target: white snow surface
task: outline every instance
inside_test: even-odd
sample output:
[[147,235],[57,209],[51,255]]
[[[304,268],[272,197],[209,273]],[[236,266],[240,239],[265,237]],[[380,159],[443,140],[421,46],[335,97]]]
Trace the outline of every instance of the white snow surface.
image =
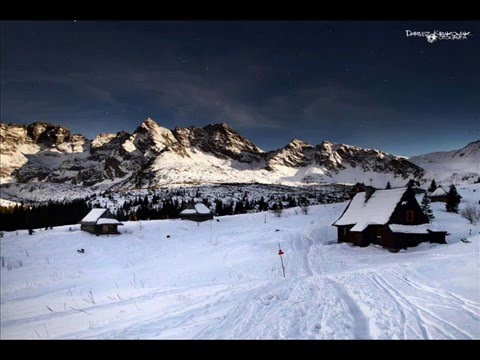
[[390,224],[389,227],[394,233],[417,233],[415,234],[424,233],[429,233],[428,229],[429,230],[433,232],[437,232],[444,231],[431,224],[411,225]]
[[357,193],[352,200],[348,208],[342,216],[342,217],[335,222],[335,225],[349,225],[356,224],[350,231],[363,231],[368,225],[377,224],[386,224],[388,221],[396,206],[407,189],[406,187],[387,190],[376,190],[366,202],[366,193],[364,192]]
[[[434,225],[448,230],[447,245],[423,243],[416,247],[392,253],[374,246],[362,248],[336,243],[336,228],[330,225],[345,209],[347,202],[336,204],[311,206],[306,216],[297,208],[284,210],[280,219],[269,213],[260,213],[220,217],[216,220],[199,223],[168,220],[125,222],[121,235],[97,236],[79,230],[79,225],[57,227],[52,230],[37,229],[32,236],[27,231],[7,232],[0,241],[2,258],[0,323],[2,339],[480,339],[480,225],[473,226],[456,214],[445,212],[443,203],[433,203]],[[478,202],[480,186],[470,186],[458,189],[463,198]],[[283,250],[286,278],[282,276],[278,247],[279,242]],[[81,248],[86,250],[82,255],[77,250]]]

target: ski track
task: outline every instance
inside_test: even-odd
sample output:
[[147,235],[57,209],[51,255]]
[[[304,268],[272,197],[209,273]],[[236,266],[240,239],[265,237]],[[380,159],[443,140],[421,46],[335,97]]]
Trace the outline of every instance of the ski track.
[[410,328],[415,335],[420,336],[420,334],[413,329],[407,322],[407,316],[404,308],[395,295],[390,291],[382,284],[377,280],[377,276],[375,274],[371,274],[369,278],[372,283],[383,293],[393,300],[394,303],[397,310],[400,315],[400,321],[402,325],[403,331],[403,339],[407,339],[407,328]]
[[354,299],[350,295],[343,285],[340,283],[331,279],[328,280],[333,286],[336,290],[337,294],[342,301],[344,301],[348,308],[349,312],[352,316],[354,320],[354,324],[353,339],[370,339],[370,332],[369,321]]
[[461,297],[452,293],[453,292],[433,288],[426,285],[421,284],[410,279],[405,276],[405,274],[401,274],[395,271],[391,273],[401,280],[405,282],[410,286],[416,289],[428,292],[454,303],[456,308],[460,307],[472,314],[476,320],[480,320],[478,316],[480,312],[480,303],[475,302]]
[[[438,336],[434,336],[429,328],[432,328],[443,335],[446,339],[465,338],[471,339],[474,337],[451,322],[444,319],[434,313],[423,305],[426,299],[423,296],[418,298],[422,301],[412,302],[412,297],[405,294],[392,285],[392,282],[385,279],[384,275],[373,274],[373,277],[377,284],[384,289],[386,293],[390,295],[393,299],[405,309],[409,309],[408,311],[415,317],[416,323],[420,329],[422,338],[427,339],[438,338]],[[417,285],[415,288],[419,290],[425,291],[427,288],[430,292],[432,288]],[[404,276],[399,277],[398,273],[393,272],[392,275],[403,280],[404,280]],[[455,298],[451,297],[448,300],[452,301],[457,302]],[[402,316],[402,320],[407,321],[407,317]]]
[[416,333],[416,334],[421,336],[421,338],[425,339],[429,339],[429,334],[427,329],[424,324],[424,320],[420,314],[417,308],[397,290],[388,284],[382,276],[373,273],[372,275],[374,280],[379,287],[384,290],[385,294],[391,297],[399,306],[402,310],[403,314],[402,319],[404,318],[406,323],[408,320],[407,312],[413,315],[416,324],[420,330],[420,334]]

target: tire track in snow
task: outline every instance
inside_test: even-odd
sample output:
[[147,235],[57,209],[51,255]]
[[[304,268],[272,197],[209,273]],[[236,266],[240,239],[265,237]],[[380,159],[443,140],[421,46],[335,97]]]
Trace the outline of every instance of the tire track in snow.
[[339,295],[339,298],[343,300],[348,307],[352,316],[354,320],[354,339],[371,339],[369,321],[363,312],[357,304],[357,303],[348,292],[344,286],[340,283],[331,279],[324,279],[332,285]]

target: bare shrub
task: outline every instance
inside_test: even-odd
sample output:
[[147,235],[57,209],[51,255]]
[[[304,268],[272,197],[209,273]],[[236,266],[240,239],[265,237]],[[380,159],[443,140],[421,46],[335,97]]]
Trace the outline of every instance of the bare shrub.
[[13,270],[14,269],[23,267],[23,260],[11,260],[2,256],[1,259],[2,267],[6,267],[8,271],[9,270]]
[[95,301],[91,288],[88,294],[87,293],[87,298],[83,298],[83,300],[87,303],[97,304],[95,302]]
[[276,217],[280,218],[282,216],[283,210],[282,208],[276,208],[271,210],[275,217]]
[[469,205],[464,209],[460,211],[461,216],[466,219],[473,225],[477,224],[480,220],[480,209],[472,205]]
[[301,208],[301,210],[304,215],[308,215],[309,209],[308,205],[302,205]]

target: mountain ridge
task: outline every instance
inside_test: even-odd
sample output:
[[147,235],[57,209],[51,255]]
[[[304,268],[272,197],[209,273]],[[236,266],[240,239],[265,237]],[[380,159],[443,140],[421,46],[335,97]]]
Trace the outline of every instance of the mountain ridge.
[[192,126],[170,130],[157,124],[153,119],[147,118],[131,133],[124,131],[100,134],[91,140],[80,134],[72,134],[68,128],[45,122],[36,122],[26,125],[0,123],[0,143],[3,160],[0,172],[0,183],[17,182],[64,182],[78,185],[133,188],[182,184],[200,184],[230,182],[289,183],[299,183],[369,182],[381,187],[388,183],[403,185],[411,178],[422,180],[429,170],[404,157],[394,155],[375,149],[367,149],[351,145],[334,143],[326,140],[315,146],[295,138],[278,150],[264,151],[226,123],[210,124],[203,127]]

